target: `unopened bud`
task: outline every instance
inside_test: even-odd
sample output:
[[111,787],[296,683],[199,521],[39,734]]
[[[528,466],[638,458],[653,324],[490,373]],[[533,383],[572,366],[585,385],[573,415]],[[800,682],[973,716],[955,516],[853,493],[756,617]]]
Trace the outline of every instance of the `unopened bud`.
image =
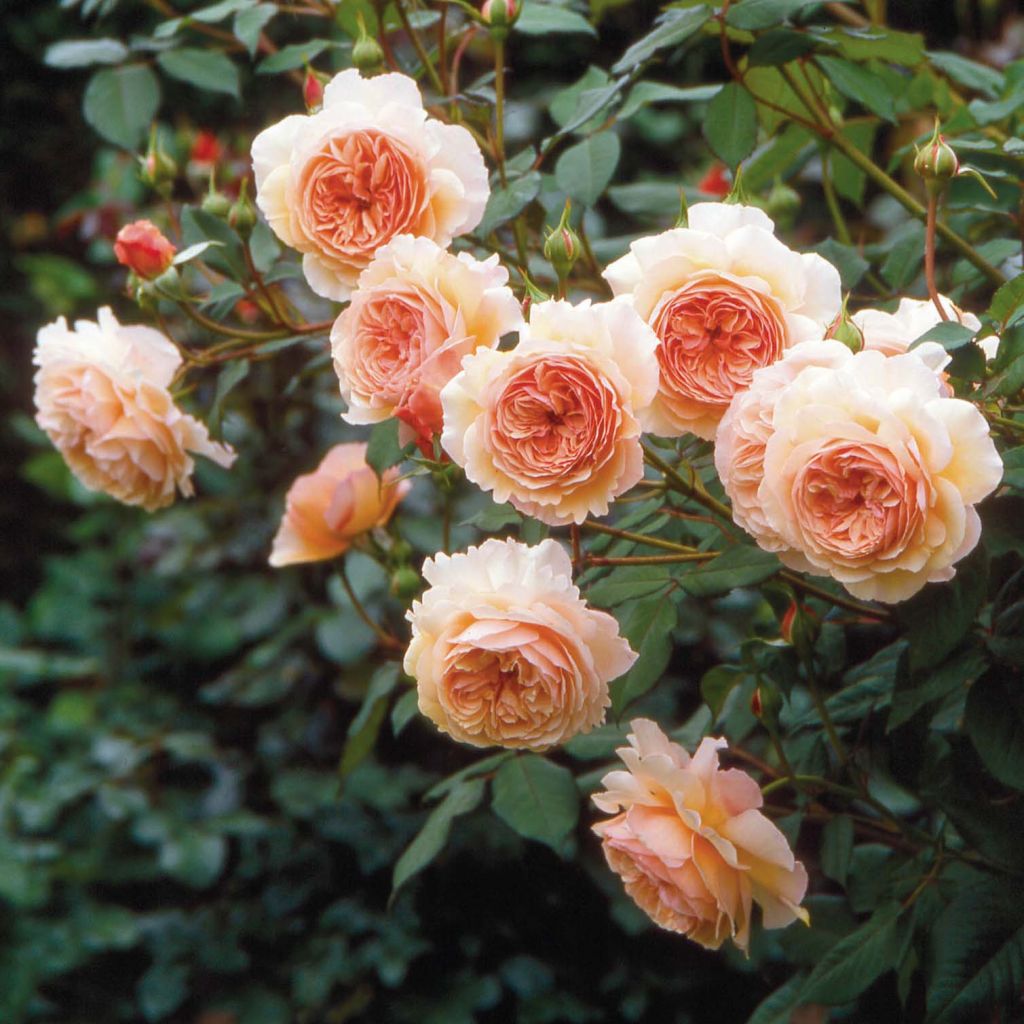
[[312,113],[318,111],[322,105],[324,93],[324,84],[320,77],[312,68],[307,65],[305,77],[303,83],[303,98],[308,112]]
[[565,281],[580,256],[581,243],[579,238],[570,226],[569,219],[571,204],[567,201],[559,224],[547,236],[543,249],[544,256],[553,267],[560,283]]
[[404,599],[415,596],[422,589],[422,579],[419,573],[408,566],[402,566],[393,573],[390,582],[390,589],[392,594],[400,599]]
[[143,279],[150,280],[158,277],[171,266],[176,250],[174,246],[153,223],[147,220],[140,220],[122,227],[115,240],[114,251],[117,261]]
[[227,218],[228,224],[244,239],[250,235],[257,221],[256,211],[248,197],[248,179],[243,179],[242,187],[238,198],[230,208]]
[[766,209],[767,214],[783,228],[791,226],[801,206],[801,200],[799,194],[792,188],[778,179],[767,198]]
[[865,342],[864,336],[861,330],[848,314],[845,301],[842,310],[830,326],[826,337],[840,342],[850,349],[854,354],[863,350]]
[[174,160],[163,148],[160,142],[158,133],[154,124],[151,134],[146,154],[142,159],[142,169],[141,176],[142,180],[162,194],[169,195],[172,185],[178,174],[178,169]]
[[212,168],[217,164],[221,156],[221,146],[215,135],[209,131],[201,130],[196,135],[193,140],[190,151],[189,160],[197,169]]
[[516,0],[485,0],[481,8],[481,17],[494,39],[501,40],[507,37],[509,29],[517,19],[521,10],[521,3]]
[[769,732],[773,732],[778,724],[778,717],[781,710],[782,700],[776,688],[769,684],[762,682],[755,689],[751,697],[750,708],[753,715],[766,726]]
[[407,562],[412,555],[413,551],[412,547],[406,540],[399,538],[391,545],[390,554],[393,560],[397,563],[402,563]]
[[353,45],[352,56],[353,65],[363,73],[371,74],[381,69],[384,61],[384,52],[378,40],[368,33],[362,15],[357,15],[359,32],[359,37]]
[[697,185],[698,191],[704,194],[719,197],[725,197],[729,193],[731,185],[727,175],[727,170],[724,164],[716,161],[709,169]]
[[809,654],[817,638],[820,628],[820,623],[816,615],[807,608],[793,600],[783,617],[780,628],[780,633],[783,639],[804,654]]
[[959,161],[954,150],[950,147],[938,130],[937,122],[932,138],[924,147],[918,150],[914,164],[915,171],[923,178],[930,194],[937,195],[943,191],[950,180],[958,174],[960,169]]
[[232,207],[231,201],[227,196],[220,192],[212,189],[204,198],[200,208],[206,213],[219,218],[227,218]]

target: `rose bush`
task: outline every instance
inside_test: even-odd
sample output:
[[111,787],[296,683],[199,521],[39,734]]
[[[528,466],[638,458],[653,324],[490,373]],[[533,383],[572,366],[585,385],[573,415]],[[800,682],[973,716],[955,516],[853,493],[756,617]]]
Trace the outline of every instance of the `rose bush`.
[[[24,16],[43,35],[66,18],[46,55],[59,85],[23,118],[26,155],[63,124],[59,155],[9,173],[20,203],[6,225],[19,279],[4,301],[32,324],[0,378],[26,384],[5,424],[0,515],[20,532],[3,554],[14,585],[1,604],[0,1018],[276,1024],[293,1021],[905,1020],[1011,1020],[1019,1010],[1024,704],[1021,700],[1024,287],[1021,270],[1016,28],[979,46],[985,17],[954,37],[954,15],[922,21],[905,3],[807,4],[745,0],[710,4],[351,2],[85,3]],[[77,94],[100,147],[67,121]],[[52,190],[52,218],[38,216],[32,190]]]

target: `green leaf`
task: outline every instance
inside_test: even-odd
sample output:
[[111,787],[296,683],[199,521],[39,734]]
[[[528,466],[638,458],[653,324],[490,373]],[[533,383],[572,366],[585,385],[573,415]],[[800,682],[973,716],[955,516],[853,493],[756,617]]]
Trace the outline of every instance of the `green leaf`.
[[743,670],[734,666],[720,665],[707,671],[702,678],[700,686],[702,697],[711,710],[713,722],[718,720],[726,700],[733,689],[747,678],[748,674]]
[[686,592],[695,597],[709,597],[724,594],[736,588],[753,586],[764,581],[779,572],[781,566],[776,556],[757,547],[735,545],[710,561],[699,565],[680,579],[681,585]]
[[943,321],[933,326],[913,342],[910,347],[914,348],[924,342],[936,342],[948,351],[954,351],[970,343],[976,333],[973,329],[954,321]]
[[87,122],[104,138],[124,148],[135,148],[145,135],[159,106],[160,90],[157,78],[147,66],[136,64],[97,72],[90,79],[83,98],[83,113]]
[[557,161],[555,174],[558,185],[569,197],[586,207],[594,206],[614,176],[622,148],[615,132],[607,131],[589,137],[564,151]]
[[924,40],[920,33],[911,33],[871,26],[863,29],[853,29],[845,27],[837,27],[823,30],[816,28],[815,33],[819,38],[835,46],[843,57],[856,61],[863,61],[874,59],[906,67],[913,67],[921,63],[925,57]]
[[896,123],[894,100],[884,80],[862,66],[840,58],[820,55],[815,58],[817,64],[840,93],[861,104],[873,113],[885,120]]
[[961,887],[938,921],[930,937],[934,958],[927,995],[928,1021],[934,1024],[949,1020],[991,1020],[1000,1007],[1019,1006],[1019,994],[1024,978],[1024,929],[1021,912],[1022,894],[993,875],[969,886]]
[[[829,156],[829,164],[837,193],[859,207],[863,204],[867,177],[866,173],[837,151],[833,151]],[[848,140],[862,153],[870,154],[873,150],[875,136],[879,126],[872,120],[846,122],[843,129]],[[744,174],[745,182],[748,176]]]
[[208,240],[196,243],[178,252],[174,257],[171,264],[175,266],[180,266],[194,259],[211,247],[222,244],[216,241]]
[[954,53],[939,51],[931,51],[926,55],[932,64],[958,83],[994,98],[999,96],[1003,89],[1004,77],[994,69]]
[[726,23],[737,29],[750,30],[769,28],[782,23],[805,7],[817,1],[815,0],[742,0],[730,7],[726,16]]
[[509,182],[507,186],[494,189],[489,197],[481,223],[477,229],[477,234],[484,238],[502,224],[518,216],[539,194],[541,183],[541,174],[536,171],[530,171],[525,175]]
[[537,36],[546,36],[550,34],[584,34],[596,37],[597,33],[593,27],[583,16],[572,10],[537,0],[522,5],[521,13],[514,25],[514,30],[526,35]]
[[851,863],[854,839],[853,819],[846,815],[837,815],[829,820],[822,830],[821,869],[825,876],[845,886]]
[[68,40],[52,44],[46,49],[43,62],[52,67],[65,69],[82,67],[98,64],[117,64],[126,59],[129,53],[128,49],[121,41],[112,38]]
[[721,160],[733,169],[754,150],[757,139],[757,114],[755,102],[747,91],[737,83],[731,81],[712,99],[706,111],[703,124],[703,134],[710,147]]
[[1019,790],[1024,788],[1024,694],[1018,681],[1010,678],[1001,670],[997,669],[988,673],[971,686],[967,700],[964,721],[965,730],[985,765],[995,778],[1006,785]]
[[165,73],[198,88],[226,94],[239,99],[239,78],[237,66],[221,51],[196,48],[183,48],[164,52],[158,55],[157,62]]
[[398,665],[393,663],[379,667],[374,673],[359,711],[349,726],[339,766],[339,773],[344,779],[370,752],[374,746],[387,710],[387,699],[397,684],[400,674]]
[[268,56],[256,68],[256,74],[274,74],[302,67],[312,61],[332,45],[329,40],[321,39],[314,39],[301,43],[291,44]]
[[613,711],[618,714],[635,699],[650,690],[659,680],[668,664],[672,651],[671,634],[677,623],[677,608],[673,602],[660,597],[644,599],[631,607],[623,626],[623,633],[639,656],[630,670],[610,685]]
[[205,251],[205,263],[235,279],[245,278],[246,270],[239,237],[225,221],[206,212],[198,207],[186,206],[181,212],[183,240],[189,246],[212,240],[221,244]]
[[428,802],[439,799],[465,780],[492,772],[506,761],[515,756],[514,751],[506,750],[481,759],[448,776],[432,786],[424,795],[424,800]]
[[619,121],[629,119],[638,111],[647,105],[662,103],[691,103],[708,101],[721,91],[722,85],[718,84],[689,87],[683,87],[647,81],[640,81],[632,88],[618,115]]
[[392,898],[405,883],[428,866],[444,848],[454,819],[475,809],[480,803],[484,795],[485,783],[479,779],[471,779],[457,784],[431,813],[420,831],[395,864],[392,880]]
[[834,265],[839,272],[844,290],[848,291],[853,289],[859,282],[869,268],[870,264],[854,246],[847,246],[830,238],[813,247],[811,251],[817,252]]
[[387,469],[402,462],[415,448],[414,442],[404,446],[399,441],[399,420],[389,419],[375,425],[372,428],[366,454],[366,462],[381,477]]
[[831,1006],[840,1005],[854,999],[884,973],[897,965],[911,933],[909,915],[901,915],[900,904],[886,904],[876,911],[867,922],[833,946],[811,972],[800,992],[799,1003],[820,1003]]
[[1019,274],[998,288],[994,295],[988,311],[989,317],[1005,328],[1014,316],[1024,304],[1024,274]]
[[789,979],[760,1003],[745,1024],[791,1024],[793,1013],[798,1004],[797,1000],[806,975],[798,972]]
[[223,836],[211,834],[194,828],[190,828],[166,839],[160,847],[159,860],[160,867],[169,875],[189,886],[198,889],[207,888],[217,880],[223,868],[227,853],[227,845]]
[[258,47],[260,34],[269,22],[277,13],[276,5],[269,3],[261,3],[254,7],[239,11],[234,18],[233,27],[234,34],[246,47],[250,57],[254,57]]
[[158,960],[145,971],[141,977],[136,988],[139,1006],[145,1019],[150,1022],[161,1020],[169,1015],[183,1003],[188,993],[187,981],[188,977],[188,970],[186,966]]
[[756,39],[748,54],[748,59],[751,66],[778,66],[803,56],[815,50],[819,44],[819,40],[809,34],[786,29],[776,29]]
[[399,698],[393,706],[390,718],[392,733],[396,738],[402,733],[411,720],[418,715],[418,695],[415,689],[410,689]]
[[667,566],[625,566],[613,570],[609,575],[586,587],[586,595],[589,602],[603,608],[610,608],[628,601],[645,597],[665,590],[673,578]]
[[222,0],[218,2],[190,13],[189,18],[205,23],[216,23],[235,13],[254,6],[256,0]]
[[671,9],[662,16],[654,29],[629,47],[618,61],[612,66],[612,73],[619,74],[629,71],[661,50],[679,46],[701,29],[707,21],[711,12],[707,6],[702,5],[685,9]]
[[216,433],[219,432],[224,401],[230,392],[249,375],[250,363],[245,359],[236,359],[228,362],[222,367],[218,375],[214,399],[208,417],[210,429]]
[[545,843],[557,852],[561,850],[564,840],[575,827],[579,816],[579,796],[572,773],[565,768],[534,754],[525,754],[506,761],[499,769],[493,780],[492,808],[496,814],[520,835]]
[[919,674],[909,686],[903,688],[898,684],[893,694],[887,725],[887,733],[908,721],[922,708],[928,704],[942,699],[974,682],[988,668],[989,662],[980,646],[970,645],[933,670]]

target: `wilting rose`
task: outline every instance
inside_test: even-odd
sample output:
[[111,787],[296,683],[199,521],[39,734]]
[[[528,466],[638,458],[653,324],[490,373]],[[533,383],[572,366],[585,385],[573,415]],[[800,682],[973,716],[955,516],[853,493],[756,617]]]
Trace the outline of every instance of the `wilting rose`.
[[228,468],[236,457],[229,447],[210,441],[205,425],[177,408],[168,389],[182,361],[178,350],[164,335],[148,327],[120,325],[109,308],[98,310],[98,322],[77,321],[72,330],[63,317],[39,330],[34,356],[36,420],[60,452],[74,474],[87,488],[104,492],[129,505],[139,505],[150,511],[174,502],[175,488],[187,497],[193,493],[191,478],[195,466],[188,453],[201,454]]
[[429,448],[433,436],[442,430],[441,388],[459,371],[462,358],[481,347],[496,348],[500,337],[522,324],[521,308],[507,283],[508,275],[495,256],[482,263],[466,253],[451,254],[429,239],[403,235],[382,248],[362,274],[350,305],[337,319],[331,334],[335,366],[348,409],[343,418],[353,424],[371,424],[397,415],[404,422],[406,438],[416,437]]
[[420,711],[454,739],[477,746],[495,745],[543,750],[603,723],[609,700],[608,682],[626,672],[638,657],[620,635],[614,617],[588,607],[573,584],[570,558],[553,539],[532,548],[513,540],[490,539],[457,555],[440,554],[424,562],[423,575],[431,586],[406,614],[412,625],[412,639],[404,660],[405,671],[416,679]]
[[757,493],[772,548],[784,545],[779,557],[794,569],[834,577],[856,596],[892,603],[907,599],[929,582],[947,581],[955,575],[955,564],[974,548],[980,536],[980,521],[974,506],[998,485],[1003,468],[982,413],[969,402],[945,396],[941,376],[913,353],[888,357],[877,350],[862,351],[832,368],[807,366],[780,392],[774,404],[770,434],[764,448],[763,479]]
[[[902,298],[895,314],[873,309],[862,310],[854,314],[851,318],[862,334],[865,348],[881,351],[888,356],[906,353],[915,341],[932,328],[943,321],[933,301]],[[950,321],[956,322],[977,332],[981,327],[981,321],[974,315],[958,308],[947,296],[938,297]],[[993,334],[977,342],[989,360],[995,357],[1000,339]],[[920,345],[913,350],[919,351]]]
[[716,470],[731,501],[733,518],[737,524],[756,537],[760,546],[769,551],[780,551],[786,546],[771,528],[761,507],[757,493],[764,476],[764,449],[771,432],[775,402],[783,389],[807,366],[837,367],[853,356],[850,350],[840,342],[828,340],[804,342],[787,351],[779,361],[755,371],[749,388],[735,396],[717,428],[714,454]]
[[364,79],[356,69],[348,69],[336,75],[324,90],[322,110],[312,115],[291,115],[257,135],[252,148],[258,205],[281,241],[303,253],[303,271],[312,289],[327,298],[346,300],[377,250],[396,236],[405,233],[431,238],[442,246],[479,224],[489,194],[488,177],[481,153],[467,129],[428,118],[414,80],[397,72]]
[[127,267],[140,277],[150,279],[157,277],[170,267],[176,252],[175,247],[154,224],[147,220],[140,220],[122,227],[115,240],[114,251],[118,262]]
[[670,741],[656,723],[641,718],[631,722],[630,746],[617,750],[627,769],[612,771],[601,780],[606,790],[592,796],[598,808],[616,816],[594,825],[610,867],[621,877],[630,896],[660,927],[683,934],[709,949],[717,949],[729,937],[745,952],[749,945],[752,905],[759,905],[764,928],[781,928],[798,919],[808,922],[808,915],[799,905],[806,892],[808,877],[780,831],[759,809],[764,803],[758,783],[741,769],[720,769],[718,751],[728,747],[725,739],[704,738],[692,758],[681,746]]
[[690,207],[687,226],[633,242],[630,252],[603,272],[615,295],[627,295],[641,317],[653,327],[661,343],[658,350],[661,385],[651,413],[651,431],[673,437],[689,431],[709,440],[734,395],[748,387],[755,371],[778,360],[785,350],[801,341],[819,338],[841,308],[839,272],[819,255],[795,253],[775,238],[773,222],[759,209],[735,204],[701,203]]
[[298,476],[286,495],[286,509],[273,543],[269,564],[276,567],[335,558],[349,548],[355,538],[375,528],[386,524],[411,485],[406,481],[398,481],[399,469],[388,469],[381,480],[366,461],[367,443],[344,443],[333,446],[313,473]]
[[481,349],[463,361],[463,370],[441,392],[444,415],[443,447],[474,483],[493,494],[495,502],[510,501],[518,509],[551,525],[582,522],[589,515],[605,515],[611,501],[643,477],[643,456],[640,440],[644,417],[657,388],[656,337],[625,302],[573,305],[563,301],[549,301],[532,306],[529,323],[521,329],[519,343],[511,352]]

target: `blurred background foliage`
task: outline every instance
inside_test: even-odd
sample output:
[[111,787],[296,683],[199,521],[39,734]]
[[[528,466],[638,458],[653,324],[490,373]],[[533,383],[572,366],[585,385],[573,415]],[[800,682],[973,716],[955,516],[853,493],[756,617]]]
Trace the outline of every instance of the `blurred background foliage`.
[[[232,393],[219,428],[242,454],[232,473],[200,465],[197,498],[151,518],[83,491],[32,423],[30,354],[37,326],[59,315],[88,316],[111,299],[124,320],[137,317],[112,254],[112,237],[148,201],[131,156],[84,126],[80,102],[92,69],[44,66],[46,48],[65,39],[143,35],[161,23],[160,4],[106,0],[10,0],[0,8],[3,30],[0,299],[4,319],[0,439],[0,1020],[82,1024],[145,1020],[217,1024],[309,1022],[666,1022],[742,1021],[799,966],[814,964],[876,901],[891,859],[888,847],[861,843],[840,868],[842,889],[821,879],[809,904],[816,927],[759,935],[749,960],[732,950],[713,955],[649,925],[605,868],[585,809],[571,834],[527,842],[485,809],[461,816],[441,857],[390,899],[393,866],[427,817],[424,794],[481,755],[438,739],[406,699],[365,701],[372,680],[381,678],[372,640],[330,567],[273,573],[265,563],[287,484],[346,433],[322,342],[311,341],[252,367],[245,388]],[[680,181],[692,186],[710,167],[699,105],[646,106],[624,126],[617,182],[587,223],[608,257],[635,226],[672,223]],[[646,0],[590,0],[596,34],[513,36],[510,47],[510,150],[564,114],[565,91],[593,67],[608,68],[651,26],[660,6]],[[734,657],[743,636],[777,631],[775,615],[758,597],[741,591],[712,604],[688,602],[676,625],[669,680],[634,707],[697,738],[708,722],[698,683],[707,670]],[[162,75],[161,122],[180,155],[198,130],[212,131],[242,169],[252,133],[302,104],[291,69],[261,78],[242,60],[241,99]],[[928,48],[954,51],[1000,66],[1021,58],[1024,26],[1014,4],[891,0],[890,25],[926,34]],[[899,997],[918,1020],[923,998],[906,977],[889,972],[852,1008],[831,1018],[885,1021]],[[414,563],[439,547],[435,494],[423,486],[401,507],[396,528],[415,548]],[[614,723],[556,755],[588,793],[624,731]],[[381,568],[353,554],[348,574],[368,608],[404,636],[401,609]],[[668,60],[658,77],[681,85],[723,80],[720,57],[712,44]],[[818,189],[808,188],[787,226],[796,240],[815,243],[833,232]],[[891,248],[900,239],[883,196],[854,223],[870,244]],[[726,732],[741,736],[753,727],[748,688],[729,704]],[[280,47],[309,39],[302,19],[279,16],[272,35]],[[460,492],[454,522],[465,524],[491,505],[486,496]],[[892,128],[884,148],[894,154],[928,125]],[[317,60],[323,71],[348,63],[344,44]],[[467,80],[486,71],[487,53],[469,50]],[[866,659],[855,628],[848,633],[848,664]],[[215,380],[194,396],[203,411],[215,404]],[[457,547],[479,536],[473,525],[459,525]]]

